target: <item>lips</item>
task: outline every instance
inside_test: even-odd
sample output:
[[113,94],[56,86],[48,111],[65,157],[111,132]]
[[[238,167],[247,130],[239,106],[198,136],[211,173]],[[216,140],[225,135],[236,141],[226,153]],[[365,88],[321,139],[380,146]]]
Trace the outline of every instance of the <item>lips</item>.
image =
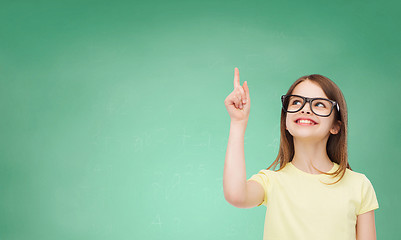
[[[300,118],[296,119],[295,123],[301,125],[316,125],[317,123],[311,119],[309,118]],[[300,123],[300,120],[307,120],[305,121],[301,121]]]

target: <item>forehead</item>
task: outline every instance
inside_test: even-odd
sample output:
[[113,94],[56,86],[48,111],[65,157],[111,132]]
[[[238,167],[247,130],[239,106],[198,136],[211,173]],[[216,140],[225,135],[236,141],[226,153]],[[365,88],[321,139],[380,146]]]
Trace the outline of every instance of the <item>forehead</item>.
[[322,89],[318,84],[313,82],[309,80],[305,80],[298,84],[293,90],[291,94],[296,95],[300,95],[306,97],[314,98],[318,97],[327,98],[327,96],[326,95]]

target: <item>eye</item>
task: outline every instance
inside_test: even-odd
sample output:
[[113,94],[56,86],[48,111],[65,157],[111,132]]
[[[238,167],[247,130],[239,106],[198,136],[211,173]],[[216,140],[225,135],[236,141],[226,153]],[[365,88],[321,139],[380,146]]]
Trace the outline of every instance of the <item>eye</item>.
[[[327,105],[322,102],[318,102],[314,105],[318,107],[322,107],[325,108],[326,106]],[[319,105],[320,106],[318,106],[318,105]]]
[[292,103],[292,105],[296,105],[296,103],[302,104],[302,102],[298,100],[294,100]]

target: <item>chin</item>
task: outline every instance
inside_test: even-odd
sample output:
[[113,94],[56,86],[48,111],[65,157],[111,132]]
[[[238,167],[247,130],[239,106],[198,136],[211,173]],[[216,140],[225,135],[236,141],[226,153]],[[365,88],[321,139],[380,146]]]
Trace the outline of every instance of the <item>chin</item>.
[[298,130],[294,131],[294,130],[288,132],[293,136],[293,138],[309,140],[320,140],[324,138],[324,136],[314,133],[313,133],[309,130],[302,131]]

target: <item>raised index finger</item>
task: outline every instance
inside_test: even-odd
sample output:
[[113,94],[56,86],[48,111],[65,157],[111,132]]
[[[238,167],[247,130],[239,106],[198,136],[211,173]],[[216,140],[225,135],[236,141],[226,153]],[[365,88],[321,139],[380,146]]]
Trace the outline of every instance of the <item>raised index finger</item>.
[[239,71],[237,67],[235,67],[234,78],[234,89],[236,89],[239,85],[240,87],[240,82]]

